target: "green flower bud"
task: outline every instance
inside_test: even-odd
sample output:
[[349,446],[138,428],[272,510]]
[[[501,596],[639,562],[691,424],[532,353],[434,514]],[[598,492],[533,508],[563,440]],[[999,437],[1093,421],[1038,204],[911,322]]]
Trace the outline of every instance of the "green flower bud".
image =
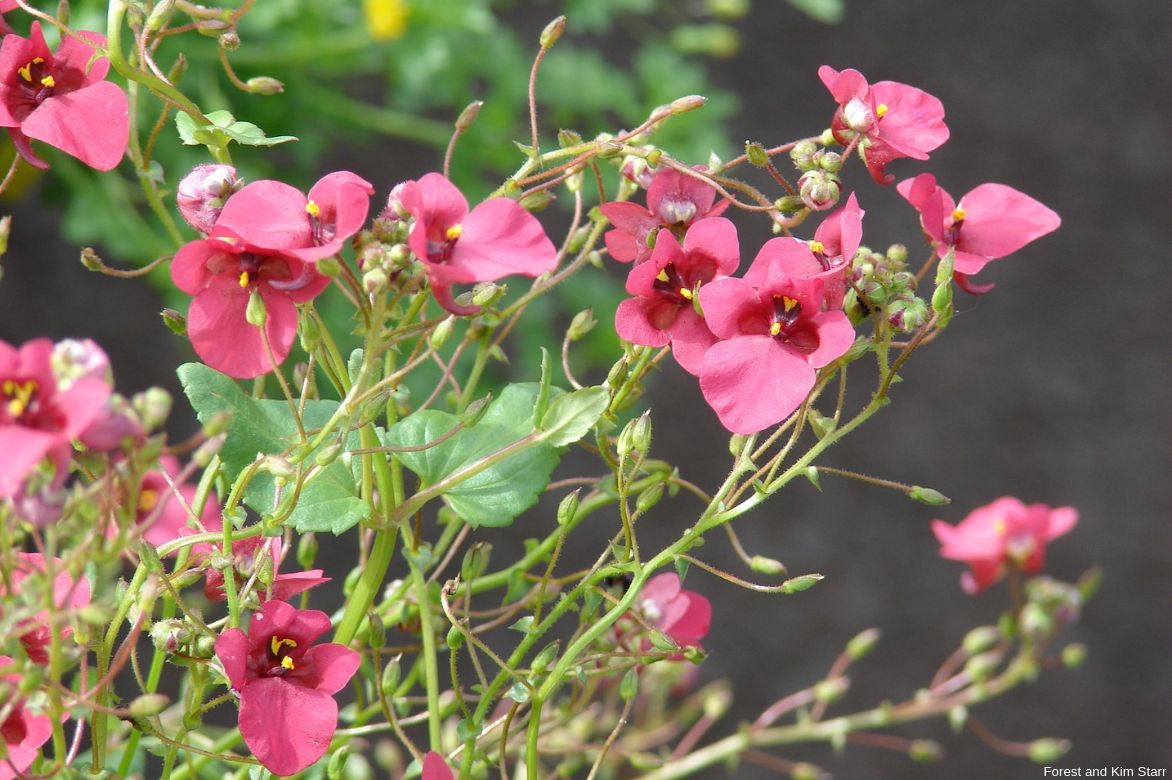
[[962,642],[962,646],[966,654],[973,656],[987,651],[996,645],[1001,639],[1001,632],[994,626],[981,626],[968,631]]
[[265,304],[258,291],[254,290],[250,294],[249,300],[246,307],[245,318],[248,323],[259,328],[264,327],[267,320],[267,312]]
[[861,659],[870,653],[877,644],[881,637],[881,631],[877,628],[869,628],[859,633],[849,641],[846,647],[846,652],[849,658],[856,661]]
[[556,658],[560,649],[560,640],[555,640],[544,647],[534,659],[531,665],[532,671],[536,674],[540,674],[545,671]]
[[152,625],[149,633],[152,642],[159,651],[167,653],[176,653],[181,646],[189,642],[192,635],[186,623],[182,620],[172,618],[164,620],[157,621]]
[[455,324],[455,319],[454,315],[450,315],[438,324],[429,335],[428,340],[431,347],[436,350],[441,349],[448,339],[453,331]]
[[790,776],[792,780],[826,780],[829,776],[817,767],[808,763],[802,762],[793,765],[790,770]]
[[991,678],[1004,658],[1003,652],[991,651],[972,656],[965,665],[964,670],[967,676],[975,682],[980,682]]
[[905,245],[896,243],[889,246],[886,252],[886,259],[894,266],[905,267],[908,257],[908,250]]
[[582,136],[577,132],[571,129],[563,129],[558,130],[558,143],[561,148],[566,148],[572,146],[577,146],[583,142]]
[[104,263],[92,247],[84,247],[80,254],[80,260],[83,266],[88,270],[97,272],[102,270],[106,267]]
[[801,592],[809,589],[823,579],[825,575],[817,574],[807,574],[789,579],[782,583],[781,588],[781,593],[790,594]]
[[944,752],[940,744],[934,741],[928,740],[913,740],[909,746],[908,750],[908,754],[911,759],[919,763],[933,763],[939,761],[943,758]]
[[953,734],[959,734],[963,731],[968,719],[968,711],[966,707],[959,705],[950,709],[948,713],[949,724]]
[[474,580],[483,574],[487,569],[491,556],[492,544],[488,542],[478,541],[467,550],[463,558],[461,566],[461,579],[466,582]]
[[765,167],[769,165],[770,161],[765,148],[762,144],[755,142],[746,142],[745,147],[745,154],[751,164],[758,167]]
[[1066,754],[1071,748],[1070,740],[1049,738],[1041,738],[1030,743],[1028,753],[1030,760],[1036,763],[1045,765],[1052,764]]
[[133,718],[140,718],[149,717],[160,713],[165,710],[169,703],[169,698],[162,694],[152,693],[139,696],[132,701],[128,708],[129,715]]
[[249,93],[266,96],[270,96],[282,93],[284,90],[284,86],[282,82],[274,78],[266,76],[259,76],[248,79],[245,83]]
[[806,206],[815,211],[828,210],[838,203],[841,193],[840,183],[835,175],[819,170],[812,170],[803,174],[798,181],[800,196],[802,201]]
[[229,31],[219,36],[218,41],[220,47],[227,51],[233,51],[239,48],[241,42],[239,36],[235,32]]
[[318,272],[328,277],[337,277],[341,272],[342,268],[341,263],[336,256],[330,256],[316,261],[315,268]]
[[790,152],[790,159],[799,170],[806,171],[811,170],[816,164],[814,157],[818,150],[818,146],[814,143],[810,141],[803,140],[794,145]]
[[461,131],[465,131],[469,129],[478,115],[483,105],[483,101],[478,100],[470,103],[462,110],[455,123],[455,128]]
[[820,167],[825,171],[829,173],[836,174],[841,170],[843,163],[843,159],[841,155],[835,152],[825,151],[821,156],[818,162]]
[[329,780],[344,780],[345,776],[344,772],[348,760],[350,756],[350,745],[343,745],[331,755],[327,765],[326,776]]
[[335,442],[323,447],[315,456],[314,460],[317,465],[324,467],[335,461],[343,452],[345,446],[340,442]]
[[507,286],[497,284],[493,282],[483,282],[476,285],[473,290],[472,297],[472,304],[476,306],[484,308],[492,305],[504,295],[507,290]]
[[382,672],[380,680],[380,685],[382,693],[389,698],[393,696],[398,686],[401,672],[400,663],[400,657],[396,656],[387,663]]
[[165,308],[160,313],[166,327],[175,334],[179,336],[186,336],[186,319],[181,313],[173,309]]
[[778,560],[768,557],[760,555],[755,555],[750,558],[749,564],[751,569],[755,572],[770,576],[784,575],[787,571],[785,566]]
[[459,626],[451,625],[446,636],[446,643],[449,649],[456,651],[462,648],[466,639],[465,635]]
[[539,43],[542,49],[549,49],[558,41],[564,32],[566,21],[566,16],[559,16],[546,25],[539,37]]
[[296,559],[299,566],[303,569],[307,570],[313,567],[319,547],[315,533],[311,532],[303,533],[298,541],[296,553]]
[[380,267],[374,267],[365,271],[362,278],[362,284],[364,292],[368,295],[377,295],[386,288],[388,281],[388,277],[385,271]]
[[608,373],[606,383],[609,388],[616,389],[624,383],[629,373],[629,366],[625,358],[620,360],[613,365]]
[[1039,603],[1028,603],[1022,609],[1019,620],[1019,626],[1024,635],[1039,638],[1047,636],[1053,632],[1055,628],[1054,616]]
[[910,498],[921,503],[933,506],[948,505],[951,501],[949,498],[936,490],[919,486],[913,486],[908,494]]
[[801,197],[796,195],[786,195],[774,201],[774,205],[780,213],[787,216],[796,214],[808,208]]
[[565,525],[573,520],[579,507],[580,488],[572,492],[563,498],[559,505],[556,517],[559,525]]
[[572,320],[567,332],[567,338],[572,342],[578,341],[586,335],[597,325],[597,321],[593,316],[592,309],[588,308],[577,313]]
[[841,698],[849,689],[850,685],[849,678],[845,677],[836,677],[823,680],[814,685],[813,692],[815,700],[826,703],[831,703]]
[[1087,655],[1087,649],[1085,645],[1080,643],[1073,643],[1064,647],[1061,652],[1061,660],[1066,667],[1072,669],[1079,667],[1084,663]]
[[636,512],[643,513],[654,507],[661,499],[664,493],[664,487],[663,483],[656,483],[647,488],[639,494],[636,500]]
[[163,426],[169,416],[172,404],[172,396],[165,390],[158,387],[151,387],[146,390],[134,396],[131,403],[134,410],[145,428],[150,432]]
[[632,667],[624,675],[621,681],[619,689],[620,697],[625,701],[630,701],[634,699],[638,692],[638,675],[636,667]]
[[652,630],[648,635],[648,639],[653,647],[662,652],[669,653],[675,653],[679,648],[678,644],[669,636],[658,630]]

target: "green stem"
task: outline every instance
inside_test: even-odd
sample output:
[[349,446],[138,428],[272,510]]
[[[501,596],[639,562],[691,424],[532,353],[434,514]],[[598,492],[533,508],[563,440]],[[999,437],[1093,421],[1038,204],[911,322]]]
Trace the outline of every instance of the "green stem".
[[439,701],[439,672],[432,606],[426,581],[421,568],[408,555],[408,563],[412,582],[416,597],[420,620],[420,630],[423,646],[423,654],[425,666],[424,674],[428,706],[428,733],[431,750],[441,749],[441,725]]

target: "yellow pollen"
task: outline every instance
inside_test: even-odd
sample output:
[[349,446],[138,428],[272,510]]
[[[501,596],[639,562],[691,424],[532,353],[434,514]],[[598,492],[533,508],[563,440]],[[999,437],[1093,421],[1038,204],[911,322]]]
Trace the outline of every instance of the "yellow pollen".
[[27,81],[31,82],[31,69],[32,63],[30,63],[18,69],[18,72],[23,79]]
[[0,389],[3,395],[9,399],[7,409],[11,417],[18,417],[26,411],[31,402],[33,394],[37,391],[37,383],[33,380],[26,380],[22,382],[9,379],[4,381]]
[[665,270],[660,270],[656,276],[656,280],[660,281],[665,283],[669,281],[669,278]]
[[22,415],[25,410],[23,403],[18,399],[11,399],[7,405],[7,409],[11,417],[18,417]]
[[290,656],[286,656],[280,660],[281,666],[287,670],[292,670],[296,667],[293,660]]
[[791,298],[787,297],[782,298],[784,309],[787,312],[791,311],[794,307],[798,305],[797,301]]
[[821,241],[814,240],[810,241],[809,245],[810,251],[816,253],[820,253],[824,252],[824,245]]
[[249,273],[246,271],[242,271],[239,280],[239,285],[241,288],[245,288],[249,285],[250,279]]
[[273,656],[278,655],[282,646],[287,645],[290,647],[296,647],[297,643],[295,640],[287,638],[280,638],[274,635],[271,639],[270,646]]
[[881,118],[887,113],[888,109],[888,105],[880,103],[876,107],[875,112],[876,116]]
[[42,85],[48,88],[51,88],[55,86],[55,79],[50,75],[42,78],[40,82]]
[[44,60],[43,58],[38,56],[33,59],[31,64],[41,64],[45,61]]
[[313,201],[314,200],[309,200],[304,210],[312,217],[318,217],[321,211],[320,206]]
[[147,489],[140,492],[138,504],[138,509],[143,512],[149,512],[158,504],[158,491]]
[[770,335],[777,336],[781,331],[782,327],[779,322],[773,322],[770,327]]
[[997,535],[1002,536],[1006,535],[1007,529],[1007,525],[1006,521],[1002,518],[998,518],[994,523],[994,530]]
[[680,296],[689,301],[693,299],[694,295],[693,291],[688,288],[680,287],[679,292]]
[[963,221],[966,216],[966,211],[961,208],[956,208],[952,213],[952,219],[955,221]]
[[453,225],[447,229],[445,235],[448,240],[453,241],[459,238],[462,234],[462,225]]

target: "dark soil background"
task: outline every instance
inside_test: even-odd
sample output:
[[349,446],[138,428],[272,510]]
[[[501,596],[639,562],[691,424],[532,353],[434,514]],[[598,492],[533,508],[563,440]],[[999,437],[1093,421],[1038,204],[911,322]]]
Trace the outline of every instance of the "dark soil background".
[[[952,136],[926,166],[903,160],[890,168],[900,178],[930,169],[956,197],[986,180],[1011,184],[1051,206],[1063,217],[1063,229],[981,274],[998,287],[983,299],[963,296],[949,333],[911,360],[890,408],[829,454],[825,464],[938,488],[954,501],[938,511],[874,489],[824,476],[824,494],[803,483],[738,524],[749,551],[778,557],[795,573],[821,571],[827,579],[800,597],[749,595],[695,571],[687,583],[712,597],[716,611],[703,678],[732,677],[737,704],[724,733],[783,695],[818,680],[848,639],[866,627],[880,626],[885,640],[856,670],[842,713],[914,695],[971,626],[993,621],[1006,601],[1003,587],[973,599],[959,590],[960,565],[940,560],[928,521],[937,516],[956,523],[972,508],[1005,494],[1081,510],[1081,524],[1050,548],[1048,571],[1070,581],[1095,563],[1104,567],[1104,587],[1068,638],[1088,644],[1090,655],[1081,670],[1049,670],[1039,681],[973,713],[1003,738],[1067,737],[1075,743],[1061,767],[1172,767],[1172,461],[1168,335],[1172,94],[1172,5],[1162,1],[1039,0],[1029,2],[849,1],[845,23],[831,28],[810,22],[784,4],[762,2],[741,24],[742,54],[712,66],[717,82],[743,100],[732,136],[775,144],[809,133],[833,108],[815,73],[819,64],[858,68],[871,79],[913,83],[943,100]],[[16,343],[40,335],[94,337],[109,350],[124,393],[159,383],[177,390],[172,369],[189,355],[157,319],[158,303],[145,287],[86,273],[57,233],[54,212],[30,201],[14,206],[14,230],[0,290],[0,338]],[[840,756],[822,745],[783,754],[816,762],[839,778],[1041,778],[1042,767],[997,755],[968,733],[952,738],[943,722],[896,730],[945,742],[945,764],[917,765],[901,755],[853,744]],[[659,380],[654,455],[680,461],[685,475],[702,485],[716,485],[726,468],[725,438],[690,377],[670,369]],[[850,180],[866,210],[865,241],[874,246],[915,239],[916,219],[898,196],[857,177]],[[372,177],[383,195],[395,181],[438,167],[438,155],[412,148],[386,151],[387,165]],[[559,11],[553,2],[514,6],[517,23],[536,30]],[[646,538],[672,539],[680,530],[669,509],[647,520]],[[745,573],[721,540],[701,551],[712,563]],[[370,149],[353,149],[352,164],[370,172]],[[743,765],[736,777],[775,777]]]

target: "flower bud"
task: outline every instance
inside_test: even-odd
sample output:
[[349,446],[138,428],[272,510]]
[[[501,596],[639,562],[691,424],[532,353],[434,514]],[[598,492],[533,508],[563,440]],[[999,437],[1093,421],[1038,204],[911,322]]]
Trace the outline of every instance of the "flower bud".
[[[162,29],[165,25],[174,9],[177,0],[161,0],[155,4],[144,25],[144,32],[148,35],[152,35]],[[64,20],[61,20],[63,24],[68,23]]]
[[559,525],[564,525],[572,521],[576,513],[579,506],[579,498],[580,490],[575,490],[563,498],[559,505],[557,512],[557,521]]
[[80,262],[87,270],[99,272],[105,268],[105,264],[97,254],[95,250],[91,247],[84,247],[80,254]]
[[801,592],[807,590],[812,587],[825,577],[820,574],[807,574],[789,579],[782,583],[781,588],[781,593],[790,594]]
[[784,215],[792,215],[802,211],[806,208],[806,204],[800,196],[794,195],[787,195],[777,199],[774,203],[775,208]]
[[[706,97],[699,95],[690,95],[674,99],[670,105],[670,110],[672,114],[683,114],[702,107],[707,101]],[[709,166],[709,170],[714,170],[716,166]]]
[[629,373],[629,367],[626,359],[621,359],[613,365],[608,373],[606,383],[609,388],[616,389],[624,383]]
[[790,159],[799,170],[808,171],[814,168],[816,164],[815,159],[815,155],[818,150],[818,146],[814,143],[807,140],[803,140],[794,145],[790,152]]
[[456,130],[465,131],[471,127],[483,105],[483,101],[478,100],[470,103],[463,109],[457,118],[455,124]]
[[966,654],[973,656],[987,651],[998,643],[1001,639],[1001,633],[995,626],[979,626],[969,631],[962,641],[962,646]]
[[267,320],[267,310],[263,299],[257,290],[253,290],[250,294],[249,300],[246,306],[245,318],[248,323],[259,328],[263,328]]
[[539,37],[539,43],[542,49],[549,49],[558,41],[564,32],[566,21],[566,16],[559,16],[546,25]]
[[342,268],[339,259],[335,256],[322,258],[315,263],[315,269],[323,275],[332,278],[338,276],[341,272]]
[[798,181],[801,201],[812,210],[819,211],[830,209],[838,202],[840,195],[840,184],[834,175],[824,171],[812,170],[802,175]]
[[482,308],[490,306],[500,299],[504,295],[507,290],[507,286],[497,284],[494,282],[481,282],[474,287],[472,294],[472,304]]
[[1066,754],[1071,748],[1071,742],[1063,739],[1043,738],[1030,743],[1028,753],[1030,760],[1036,763],[1045,765],[1052,764]]
[[784,575],[788,569],[778,560],[768,557],[760,555],[753,555],[749,562],[750,568],[755,572],[770,576]]
[[307,570],[312,568],[318,552],[318,544],[315,533],[308,532],[301,535],[298,544],[296,552],[296,561],[301,568]]
[[661,499],[664,493],[664,487],[663,483],[655,483],[640,493],[636,499],[636,512],[643,513],[654,507]]
[[446,635],[445,642],[447,647],[451,650],[456,651],[462,648],[465,643],[466,638],[464,632],[456,625],[451,625]]
[[597,325],[597,321],[593,316],[593,310],[588,308],[577,313],[572,320],[567,333],[567,337],[571,342],[579,340],[586,335]]
[[815,684],[813,688],[814,697],[816,701],[827,703],[831,703],[841,698],[849,689],[850,685],[849,678],[841,676],[823,680]]
[[843,159],[841,155],[837,153],[828,151],[824,151],[819,160],[819,166],[825,171],[832,174],[836,174],[841,170],[843,163]]
[[941,760],[944,753],[943,749],[939,743],[931,740],[925,740],[919,739],[911,742],[908,748],[908,756],[914,761],[921,763],[933,763]]
[[936,490],[919,486],[913,486],[908,494],[910,498],[921,503],[933,506],[938,506],[950,504],[951,499]]
[[479,541],[470,546],[466,552],[462,561],[460,575],[463,582],[469,582],[481,576],[487,569],[491,558],[492,544],[488,542]]
[[858,660],[869,654],[877,644],[881,636],[881,631],[877,628],[869,628],[858,634],[849,641],[846,648],[847,655],[853,660]]
[[989,679],[994,674],[1004,657],[1003,653],[996,651],[991,651],[978,654],[969,659],[964,668],[965,673],[973,682],[979,682]]
[[1080,643],[1073,643],[1064,647],[1061,652],[1061,660],[1066,667],[1072,669],[1079,667],[1084,663],[1087,655],[1087,649],[1085,645]]
[[362,283],[364,291],[367,295],[376,296],[386,288],[388,281],[387,274],[379,267],[374,267],[365,271],[362,278]]
[[769,157],[763,145],[757,142],[746,142],[745,147],[745,154],[750,164],[759,167],[764,167],[768,166],[770,162]]
[[135,395],[131,400],[131,406],[141,422],[145,430],[150,431],[160,428],[165,424],[172,407],[172,396],[165,390],[158,387],[151,387],[146,390]]
[[159,714],[167,707],[170,701],[168,697],[162,694],[154,693],[140,695],[132,701],[128,708],[129,715],[133,718],[144,718]]
[[650,186],[653,176],[652,165],[645,158],[634,155],[628,155],[624,160],[619,171],[626,181],[632,182],[645,189]]
[[565,148],[581,144],[583,141],[581,134],[571,129],[567,129],[563,128],[558,131],[558,143],[561,148]]
[[195,229],[204,234],[210,233],[229,196],[242,187],[243,183],[238,177],[234,166],[223,164],[203,164],[196,167],[181,180],[176,191],[176,201],[181,214],[186,222]]
[[630,701],[634,699],[638,692],[638,675],[636,667],[631,667],[623,677],[620,683],[619,690],[620,696],[623,701]]
[[968,717],[968,709],[961,704],[950,709],[948,713],[948,721],[953,734],[960,734],[967,723]]
[[239,48],[241,42],[238,34],[232,31],[228,31],[219,36],[218,41],[221,48],[227,51],[233,51]]
[[554,194],[548,190],[539,190],[523,197],[519,202],[522,207],[530,212],[536,212],[544,210],[547,207],[555,200]]

